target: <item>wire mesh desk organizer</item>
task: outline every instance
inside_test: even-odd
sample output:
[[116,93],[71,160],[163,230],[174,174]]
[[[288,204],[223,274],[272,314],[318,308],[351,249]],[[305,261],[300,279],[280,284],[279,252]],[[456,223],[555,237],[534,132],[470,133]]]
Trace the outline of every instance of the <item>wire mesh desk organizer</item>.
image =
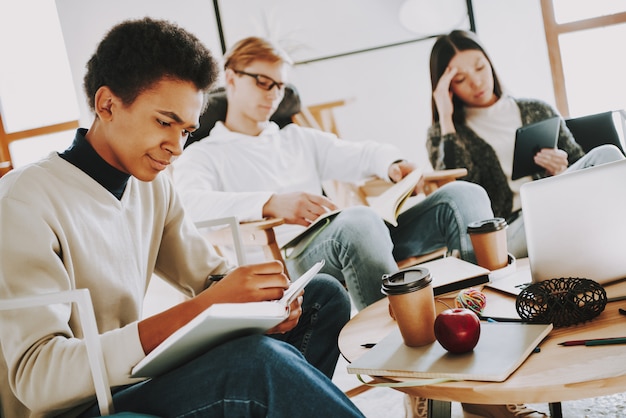
[[554,327],[564,327],[588,321],[596,317],[604,310],[607,303],[607,295],[605,289],[598,283],[590,279],[578,278],[555,278],[530,285],[517,296],[516,303],[516,310],[522,319],[532,323],[552,323]]

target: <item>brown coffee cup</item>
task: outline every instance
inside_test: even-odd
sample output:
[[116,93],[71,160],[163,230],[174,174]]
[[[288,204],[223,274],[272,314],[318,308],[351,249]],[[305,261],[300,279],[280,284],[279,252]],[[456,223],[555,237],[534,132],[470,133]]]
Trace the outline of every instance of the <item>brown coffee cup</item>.
[[416,347],[426,345],[435,341],[434,329],[435,313],[434,297],[432,285],[432,277],[427,268],[414,267],[407,269],[401,270],[393,274],[383,276],[383,282],[381,288],[382,293],[388,296],[390,307],[390,313],[397,323],[406,346]]
[[471,223],[467,226],[467,231],[470,236],[477,262],[477,264],[489,270],[495,270],[506,267],[508,263],[508,254],[506,234],[506,228],[509,226],[504,218],[493,218]]

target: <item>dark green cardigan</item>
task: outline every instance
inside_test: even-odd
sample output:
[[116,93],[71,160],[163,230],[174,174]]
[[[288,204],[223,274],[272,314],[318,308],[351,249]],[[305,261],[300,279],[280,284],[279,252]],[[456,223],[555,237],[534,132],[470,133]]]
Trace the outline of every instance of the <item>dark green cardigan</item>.
[[[456,133],[445,135],[442,139],[440,125],[436,123],[428,129],[426,146],[431,164],[435,170],[458,168],[464,168],[468,169],[468,175],[462,179],[481,185],[489,195],[495,216],[507,218],[511,215],[513,194],[509,186],[493,148],[473,131],[465,125],[455,125]],[[519,107],[523,126],[558,115],[555,109],[545,102],[532,99],[514,99]],[[575,141],[571,133],[562,118],[557,147],[567,152],[570,165],[584,155],[584,151]],[[548,174],[543,173],[534,178],[544,177]]]

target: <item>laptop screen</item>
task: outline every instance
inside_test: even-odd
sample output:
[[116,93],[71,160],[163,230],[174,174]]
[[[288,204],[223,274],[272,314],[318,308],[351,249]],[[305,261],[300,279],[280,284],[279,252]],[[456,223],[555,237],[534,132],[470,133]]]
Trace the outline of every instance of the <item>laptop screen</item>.
[[626,220],[624,216],[626,209],[626,160],[606,164],[527,183],[521,187],[522,212],[524,220],[530,266],[533,282],[563,277],[575,277],[591,279],[603,284],[616,280],[626,278]]

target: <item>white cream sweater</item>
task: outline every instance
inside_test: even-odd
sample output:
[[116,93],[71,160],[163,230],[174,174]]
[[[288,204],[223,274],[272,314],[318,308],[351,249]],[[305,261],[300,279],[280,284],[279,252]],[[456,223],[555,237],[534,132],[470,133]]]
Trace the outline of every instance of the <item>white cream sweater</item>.
[[[153,271],[189,296],[204,290],[208,274],[227,271],[231,267],[208,246],[184,212],[168,176],[160,175],[153,182],[143,182],[131,177],[121,201],[79,169],[53,153],[42,161],[7,174],[0,181],[0,299],[80,288],[90,288],[109,378],[113,387],[137,381],[129,378],[130,369],[144,357],[137,330],[144,296]],[[16,311],[0,312],[0,341],[4,358],[0,357],[0,392],[5,403],[9,385],[34,416],[73,415],[94,399],[94,390],[75,309],[59,305]],[[21,412],[12,410],[21,418]]]
[[[396,146],[372,141],[357,142],[338,138],[332,134],[291,124],[282,129],[272,122],[258,136],[252,136],[230,131],[222,122],[218,122],[207,137],[190,145],[174,163],[173,175],[177,189],[186,208],[195,220],[201,220],[236,215],[240,221],[257,220],[262,218],[262,208],[274,193],[303,192],[322,194],[322,183],[329,180],[356,182],[372,176],[388,179],[388,168],[394,161],[405,158]],[[281,246],[304,228],[297,225],[281,225],[277,231],[277,240]]]

